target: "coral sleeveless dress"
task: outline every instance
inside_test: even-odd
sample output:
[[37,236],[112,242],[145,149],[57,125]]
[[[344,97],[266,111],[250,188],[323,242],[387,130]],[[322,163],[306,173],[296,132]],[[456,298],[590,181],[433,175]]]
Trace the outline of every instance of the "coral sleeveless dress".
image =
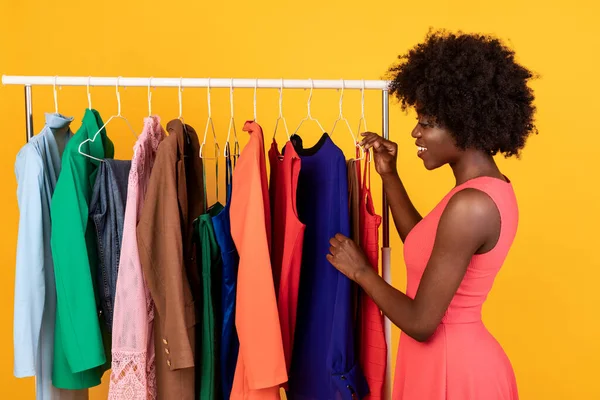
[[441,322],[436,331],[428,341],[422,343],[414,340],[405,334],[401,335],[398,353],[393,395],[393,400],[518,400],[517,386],[511,363],[500,345],[487,330],[481,319],[482,306],[505,259],[515,236],[518,223],[518,209],[512,183],[489,177],[478,177],[470,180],[452,189],[433,210],[414,227],[405,240],[404,255],[407,268],[407,296],[414,298],[432,250],[440,217],[450,198],[457,192],[466,188],[473,188],[485,192],[495,203],[501,215],[501,230],[499,239],[495,247],[487,253],[473,256],[465,275]]

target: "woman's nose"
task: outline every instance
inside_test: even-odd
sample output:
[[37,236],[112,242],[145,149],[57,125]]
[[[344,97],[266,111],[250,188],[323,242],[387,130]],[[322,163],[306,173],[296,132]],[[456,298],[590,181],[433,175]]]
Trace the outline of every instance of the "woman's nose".
[[420,138],[421,136],[420,128],[419,130],[417,125],[413,130],[412,129],[411,136],[414,138]]

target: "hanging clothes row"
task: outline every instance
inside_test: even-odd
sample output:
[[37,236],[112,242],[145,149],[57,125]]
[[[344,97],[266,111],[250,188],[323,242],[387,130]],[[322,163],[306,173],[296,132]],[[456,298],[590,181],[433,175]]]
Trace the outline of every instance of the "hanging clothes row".
[[359,159],[347,161],[342,151],[325,131],[314,146],[306,149],[299,134],[292,135],[280,149],[274,135],[266,156],[263,129],[255,120],[245,122],[243,129],[250,137],[240,155],[236,149],[225,156],[225,203],[207,204],[206,173],[210,168],[200,156],[202,145],[194,128],[177,118],[162,127],[160,117],[148,116],[135,144],[132,160],[114,160],[114,145],[97,110],[86,109],[80,129],[73,135],[69,128],[72,118],[47,113],[46,127],[18,153],[16,167],[20,216],[15,297],[15,376],[37,376],[37,399],[85,399],[88,389],[99,384],[104,373],[110,369],[109,399],[279,399],[281,389],[289,400],[381,398],[386,367],[386,349],[381,312],[367,295],[326,261],[330,239],[338,232],[355,238],[365,250],[374,269],[378,270],[378,230],[381,218],[375,214],[369,186],[369,154],[364,157],[364,174]]

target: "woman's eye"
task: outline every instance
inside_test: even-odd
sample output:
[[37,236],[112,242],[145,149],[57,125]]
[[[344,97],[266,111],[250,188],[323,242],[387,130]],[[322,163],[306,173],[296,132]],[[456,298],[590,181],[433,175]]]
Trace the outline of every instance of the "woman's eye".
[[425,128],[429,128],[431,125],[431,124],[424,122],[419,121],[419,125],[420,125]]

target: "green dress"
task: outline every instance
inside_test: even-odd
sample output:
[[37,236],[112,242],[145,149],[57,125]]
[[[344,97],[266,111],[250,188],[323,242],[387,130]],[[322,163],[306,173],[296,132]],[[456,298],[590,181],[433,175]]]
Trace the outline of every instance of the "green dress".
[[216,400],[221,397],[218,372],[219,368],[218,362],[219,358],[218,340],[221,331],[219,319],[220,311],[220,294],[222,263],[220,249],[217,243],[212,220],[224,207],[219,203],[215,203],[206,213],[199,216],[194,222],[194,234],[196,242],[197,260],[202,279],[201,310],[201,321],[202,329],[198,331],[200,337],[198,341],[200,348],[199,366],[196,370],[200,373],[198,379],[199,385],[199,400]]
[[[96,273],[98,261],[97,248],[93,226],[88,219],[88,207],[100,162],[79,154],[79,147],[87,138],[91,139],[104,123],[96,110],[86,109],[80,128],[67,144],[62,159],[62,169],[51,202],[51,217],[52,221],[51,244],[56,284],[57,301],[52,382],[55,387],[65,389],[82,389],[100,385],[102,375],[110,366],[110,336],[105,332],[104,323],[99,321],[99,305],[96,287]],[[82,147],[82,152],[100,159],[114,157],[114,146],[103,129],[94,142],[86,142]]]

